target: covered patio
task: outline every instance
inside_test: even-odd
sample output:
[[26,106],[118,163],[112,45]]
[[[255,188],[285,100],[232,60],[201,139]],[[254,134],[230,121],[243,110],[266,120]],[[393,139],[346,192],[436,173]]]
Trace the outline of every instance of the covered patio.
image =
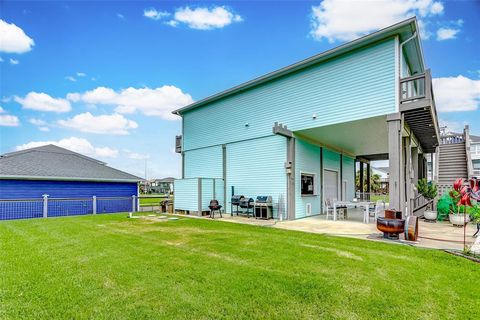
[[[404,240],[403,235],[401,235],[399,240],[394,241],[384,239],[373,222],[366,224],[357,219],[363,214],[357,208],[357,212],[352,211],[352,216],[357,218],[353,221],[340,220],[338,221],[326,220],[324,216],[317,216],[294,220],[275,221],[271,220],[260,220],[238,216],[223,215],[223,218],[214,219],[222,221],[236,223],[256,225],[263,227],[270,227],[288,230],[294,230],[304,232],[354,238],[375,241],[380,241],[388,243],[399,244],[414,246],[433,249],[452,250],[463,250],[463,228],[453,226],[448,222],[442,222],[432,223],[419,220],[419,236],[418,241],[414,242]],[[468,224],[466,231],[466,239],[467,245],[472,245],[476,238],[472,237],[476,230],[474,224]],[[200,219],[210,219],[205,216]]]

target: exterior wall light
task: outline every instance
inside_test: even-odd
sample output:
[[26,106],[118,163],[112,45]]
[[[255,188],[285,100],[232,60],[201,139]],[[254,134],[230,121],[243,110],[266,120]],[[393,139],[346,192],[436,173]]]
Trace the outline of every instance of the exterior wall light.
[[317,118],[317,114],[315,113],[313,113],[312,118],[315,119]]
[[249,127],[249,123],[247,123],[249,122],[245,123],[245,127]]

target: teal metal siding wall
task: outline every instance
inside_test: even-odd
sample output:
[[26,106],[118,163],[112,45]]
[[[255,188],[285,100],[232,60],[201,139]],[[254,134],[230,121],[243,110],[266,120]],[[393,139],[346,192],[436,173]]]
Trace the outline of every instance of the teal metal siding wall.
[[213,146],[195,150],[186,151],[184,154],[185,168],[184,174],[184,178],[206,177],[207,178],[223,178],[223,171],[222,146]]
[[[320,147],[298,139],[296,139],[296,153],[295,158],[296,162],[295,167],[295,184],[296,210],[296,218],[306,217],[306,204],[310,202],[312,215],[319,214],[320,212],[321,179],[320,166]],[[315,174],[316,176],[316,196],[301,196],[301,172]]]
[[286,199],[286,174],[284,166],[286,159],[286,138],[276,135],[263,138],[228,144],[226,148],[227,173],[226,177],[227,189],[227,212],[230,212],[231,186],[234,186],[235,194],[241,194],[245,196],[254,198],[259,195],[268,195],[272,196],[274,204],[274,214],[276,217],[279,196],[283,194],[283,199]]
[[355,174],[354,159],[346,156],[343,156],[343,165],[342,172],[343,180],[348,182],[347,183],[347,187],[346,192],[345,199],[349,201],[352,200],[355,196]]
[[[183,113],[184,129],[184,150],[188,150],[271,135],[272,127],[275,121],[286,124],[293,131],[377,116],[395,112],[396,105],[395,96],[396,73],[395,68],[395,40],[392,38],[364,48],[356,50],[344,55],[261,85],[244,92],[214,102],[205,106]],[[317,119],[312,118],[313,113],[317,113]],[[216,126],[206,125],[207,122]]]
[[323,158],[324,164],[323,162],[324,169],[327,169],[334,170],[340,173],[340,154],[325,148],[323,148]]
[[179,179],[174,181],[174,209],[177,210],[194,211],[198,211],[198,179],[194,178],[190,179]]

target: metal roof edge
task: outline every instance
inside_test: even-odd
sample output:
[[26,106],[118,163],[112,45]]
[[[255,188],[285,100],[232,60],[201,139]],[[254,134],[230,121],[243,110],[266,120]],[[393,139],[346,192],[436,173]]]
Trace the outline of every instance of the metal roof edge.
[[[173,114],[180,115],[184,112],[198,107],[238,92],[248,89],[252,87],[280,77],[293,72],[297,71],[324,60],[337,56],[346,52],[369,44],[395,34],[395,30],[406,26],[413,23],[416,30],[418,30],[417,21],[415,16],[405,20],[354,40],[343,44],[323,52],[282,68],[251,80],[200,100],[184,107],[172,111]],[[423,62],[423,55],[422,57],[422,64]]]

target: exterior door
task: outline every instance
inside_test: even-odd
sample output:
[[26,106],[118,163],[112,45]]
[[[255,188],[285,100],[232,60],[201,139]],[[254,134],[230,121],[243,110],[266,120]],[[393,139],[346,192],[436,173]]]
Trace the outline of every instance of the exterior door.
[[333,202],[333,199],[339,199],[339,173],[336,171],[325,169],[324,172],[324,199],[329,199]]

